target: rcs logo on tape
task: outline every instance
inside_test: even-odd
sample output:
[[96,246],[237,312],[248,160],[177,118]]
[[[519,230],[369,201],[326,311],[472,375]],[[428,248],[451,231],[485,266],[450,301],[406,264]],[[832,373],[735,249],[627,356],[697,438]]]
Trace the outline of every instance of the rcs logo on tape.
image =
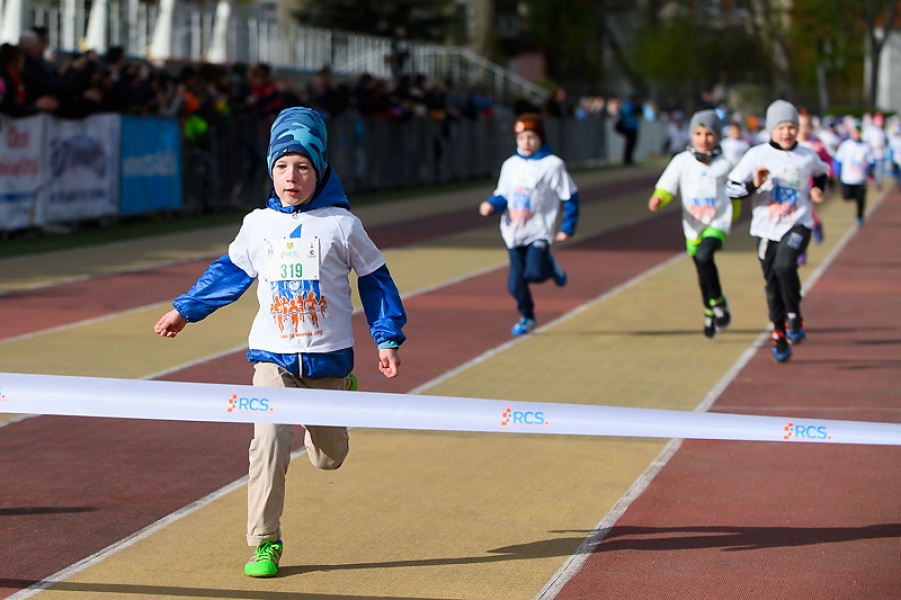
[[269,406],[269,399],[265,398],[256,398],[240,397],[234,393],[228,400],[228,405],[227,412],[250,412],[254,413],[267,412],[274,412],[274,409]]
[[782,438],[786,440],[792,439],[801,440],[819,440],[830,441],[831,437],[826,426],[814,426],[816,425],[807,426],[800,424],[789,423],[784,427],[785,434]]
[[507,408],[502,414],[501,426],[505,427],[510,426],[525,426],[523,427],[549,426],[549,422],[545,418],[544,413],[540,411],[517,411]]

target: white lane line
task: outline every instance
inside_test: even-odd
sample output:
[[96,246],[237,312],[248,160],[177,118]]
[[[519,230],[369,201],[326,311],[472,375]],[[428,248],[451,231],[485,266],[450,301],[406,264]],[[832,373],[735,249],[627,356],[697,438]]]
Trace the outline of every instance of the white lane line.
[[[34,291],[69,284],[115,276],[124,275],[189,263],[195,261],[214,258],[222,254],[200,253],[191,257],[147,262],[99,273],[85,273],[73,276],[57,278],[7,289],[0,289],[0,297],[21,292]],[[103,244],[91,247],[100,248]],[[11,261],[16,259],[12,258],[7,260]],[[0,264],[4,263],[0,259]]]
[[67,330],[91,325],[130,315],[153,308],[162,304],[167,304],[166,300],[132,308],[117,312],[102,315],[44,329],[34,331],[19,335],[0,339],[0,346],[10,343],[18,342],[45,335]]
[[7,597],[7,600],[23,600],[49,588],[85,570],[111,556],[147,538],[157,532],[234,491],[246,483],[246,476],[208,495],[157,521],[137,532],[89,556],[27,588]]

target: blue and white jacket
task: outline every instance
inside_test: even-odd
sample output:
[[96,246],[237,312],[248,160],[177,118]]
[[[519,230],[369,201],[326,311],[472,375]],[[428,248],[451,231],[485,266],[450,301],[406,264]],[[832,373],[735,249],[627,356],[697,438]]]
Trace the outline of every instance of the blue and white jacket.
[[269,194],[266,208],[257,209],[245,216],[241,229],[224,256],[212,263],[188,292],[174,300],[174,307],[190,322],[200,321],[221,307],[236,301],[257,280],[258,311],[250,330],[248,359],[252,362],[273,362],[300,376],[315,378],[346,376],[354,367],[352,320],[353,310],[349,277],[351,269],[358,275],[358,289],[372,338],[380,348],[397,348],[405,339],[402,329],[407,320],[400,295],[381,254],[366,233],[360,220],[349,211],[350,204],[337,176],[326,166],[312,202],[301,206],[283,206],[273,189]]

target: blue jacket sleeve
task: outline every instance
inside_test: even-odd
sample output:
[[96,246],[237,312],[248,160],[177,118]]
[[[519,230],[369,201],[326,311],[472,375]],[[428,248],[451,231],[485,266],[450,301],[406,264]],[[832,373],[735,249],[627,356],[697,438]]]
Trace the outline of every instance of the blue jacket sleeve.
[[570,198],[569,200],[563,203],[564,209],[562,222],[560,230],[568,235],[574,235],[579,216],[579,195],[576,191]]
[[237,300],[252,284],[254,279],[230,260],[229,256],[225,255],[212,263],[194,284],[188,292],[175,299],[173,306],[189,322],[197,322],[207,317],[216,310]]
[[837,179],[841,176],[842,163],[836,159],[833,159],[832,164],[835,179]]
[[358,288],[364,310],[373,340],[378,344],[379,348],[398,348],[406,338],[401,330],[407,319],[400,295],[386,265],[382,265],[379,269],[368,275],[360,277],[358,281]]
[[495,213],[503,213],[507,208],[508,203],[506,199],[502,196],[498,195],[494,195],[487,199],[494,209]]

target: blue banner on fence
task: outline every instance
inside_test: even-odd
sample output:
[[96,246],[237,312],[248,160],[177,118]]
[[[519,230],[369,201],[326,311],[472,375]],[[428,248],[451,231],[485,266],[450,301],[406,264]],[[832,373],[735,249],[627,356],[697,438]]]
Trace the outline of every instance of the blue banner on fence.
[[123,116],[121,122],[120,154],[121,160],[120,193],[120,214],[125,215],[179,208],[183,205],[181,171],[181,150],[179,126],[177,120],[154,117],[137,117]]

